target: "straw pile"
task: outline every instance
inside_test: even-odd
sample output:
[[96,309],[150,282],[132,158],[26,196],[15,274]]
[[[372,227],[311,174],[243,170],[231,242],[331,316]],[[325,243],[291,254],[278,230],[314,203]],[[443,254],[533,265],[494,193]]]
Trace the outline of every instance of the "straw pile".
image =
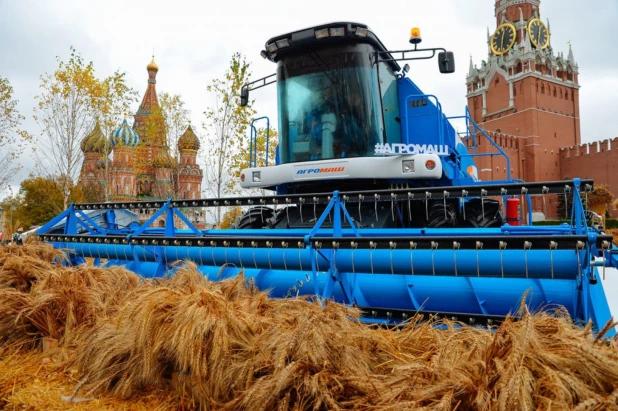
[[[122,269],[76,268],[56,268],[51,264],[58,256],[44,246],[28,245],[18,252],[0,250],[0,262],[0,405],[36,407],[48,401],[95,409],[121,407],[159,409],[179,408],[268,410],[273,409],[358,409],[385,410],[416,409],[522,409],[618,409],[618,342],[592,335],[590,328],[577,328],[563,312],[531,314],[524,311],[519,321],[509,319],[493,332],[444,321],[439,327],[418,317],[400,331],[368,327],[359,323],[357,311],[338,304],[321,305],[302,298],[275,300],[247,284],[243,278],[209,283],[188,263],[169,279],[145,281]],[[60,348],[42,355],[39,345],[42,337],[58,339]],[[84,398],[95,400],[72,405],[68,401]]]

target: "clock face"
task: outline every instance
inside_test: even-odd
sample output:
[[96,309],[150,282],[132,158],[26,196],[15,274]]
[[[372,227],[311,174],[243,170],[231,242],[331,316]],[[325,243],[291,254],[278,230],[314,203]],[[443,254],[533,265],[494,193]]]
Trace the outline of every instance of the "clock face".
[[540,19],[536,18],[531,20],[528,24],[528,34],[532,45],[539,49],[545,49],[549,44],[549,32],[545,24],[540,20]]
[[497,55],[501,55],[509,51],[514,44],[516,39],[516,29],[514,25],[509,23],[505,23],[498,27],[492,37],[491,42],[491,48],[493,53]]

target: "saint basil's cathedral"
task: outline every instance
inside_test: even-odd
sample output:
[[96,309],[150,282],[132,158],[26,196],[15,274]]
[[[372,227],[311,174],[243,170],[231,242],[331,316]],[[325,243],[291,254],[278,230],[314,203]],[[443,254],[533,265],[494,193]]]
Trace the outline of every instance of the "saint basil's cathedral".
[[[154,59],[147,65],[148,81],[147,89],[131,126],[126,119],[112,133],[108,141],[97,121],[92,131],[81,141],[81,150],[85,154],[79,180],[90,200],[103,201],[105,197],[103,190],[107,190],[108,201],[126,201],[177,198],[196,199],[201,197],[201,188],[203,172],[195,160],[201,143],[189,124],[185,132],[177,140],[177,159],[172,155],[166,136],[164,118],[155,114],[160,110],[156,89],[156,78],[159,68]],[[150,216],[148,210],[143,210],[140,220],[144,221]],[[203,223],[203,215],[195,215],[195,223]]]

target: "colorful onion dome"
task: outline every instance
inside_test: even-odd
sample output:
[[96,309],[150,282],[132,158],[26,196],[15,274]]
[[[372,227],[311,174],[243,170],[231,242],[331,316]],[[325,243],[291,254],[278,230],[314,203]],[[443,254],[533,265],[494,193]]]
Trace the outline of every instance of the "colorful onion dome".
[[174,158],[170,155],[167,146],[157,153],[153,160],[153,166],[156,168],[173,168],[175,164]]
[[107,145],[107,140],[104,135],[99,124],[98,120],[95,125],[93,130],[81,141],[80,147],[83,153],[90,152],[95,152],[102,153],[106,151]]
[[187,129],[179,138],[178,143],[178,150],[199,150],[200,146],[200,142],[198,137],[193,131],[190,124]]
[[155,62],[154,57],[153,55],[152,60],[147,66],[147,70],[150,71],[158,72],[159,68],[157,64]]
[[139,138],[137,134],[129,125],[126,119],[125,119],[119,128],[115,131],[113,133],[110,140],[113,147],[114,146],[123,145],[129,147],[135,147],[139,142]]

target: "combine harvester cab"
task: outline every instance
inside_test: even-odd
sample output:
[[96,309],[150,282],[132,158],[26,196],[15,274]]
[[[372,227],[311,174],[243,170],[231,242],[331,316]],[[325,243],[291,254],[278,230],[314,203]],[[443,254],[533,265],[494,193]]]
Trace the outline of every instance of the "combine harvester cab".
[[[419,49],[420,32],[414,28],[411,36],[412,50],[388,51],[366,25],[334,22],[269,39],[261,56],[277,63],[277,73],[243,86],[240,105],[248,104],[250,91],[276,82],[278,95],[279,140],[276,165],[268,164],[268,149],[265,159],[257,159],[257,121],[269,122],[267,118],[256,119],[250,128],[251,164],[238,177],[243,188],[273,190],[271,195],[222,198],[75,204],[40,229],[39,238],[67,251],[73,264],[83,263],[85,258],[94,258],[95,264],[122,265],[146,277],[166,275],[176,261],[192,260],[209,279],[218,280],[242,274],[276,299],[306,294],[361,307],[365,321],[392,324],[407,320],[419,311],[474,324],[493,324],[518,311],[523,295],[530,310],[549,310],[563,306],[576,322],[600,328],[612,317],[601,280],[605,266],[618,266],[611,237],[586,221],[585,194],[594,188],[591,180],[526,183],[510,179],[509,157],[466,115],[458,118],[466,122],[466,132],[458,134],[435,96],[423,93],[397,61],[437,57],[441,73],[454,73],[454,55],[442,49]],[[561,195],[573,203],[570,224],[537,227],[521,223],[532,221],[531,196]],[[245,211],[233,230],[200,230],[183,213],[197,208],[242,206]],[[501,156],[507,164],[507,181],[480,182],[474,159],[481,156]],[[134,210],[157,209],[153,216],[139,227],[118,228],[112,223],[118,210]],[[109,224],[103,227],[88,217],[84,210],[105,210]],[[477,144],[479,136],[496,149],[494,153],[479,152]],[[166,227],[154,226],[164,216]],[[51,231],[62,222],[63,233]],[[508,208],[506,223],[500,210]]]

